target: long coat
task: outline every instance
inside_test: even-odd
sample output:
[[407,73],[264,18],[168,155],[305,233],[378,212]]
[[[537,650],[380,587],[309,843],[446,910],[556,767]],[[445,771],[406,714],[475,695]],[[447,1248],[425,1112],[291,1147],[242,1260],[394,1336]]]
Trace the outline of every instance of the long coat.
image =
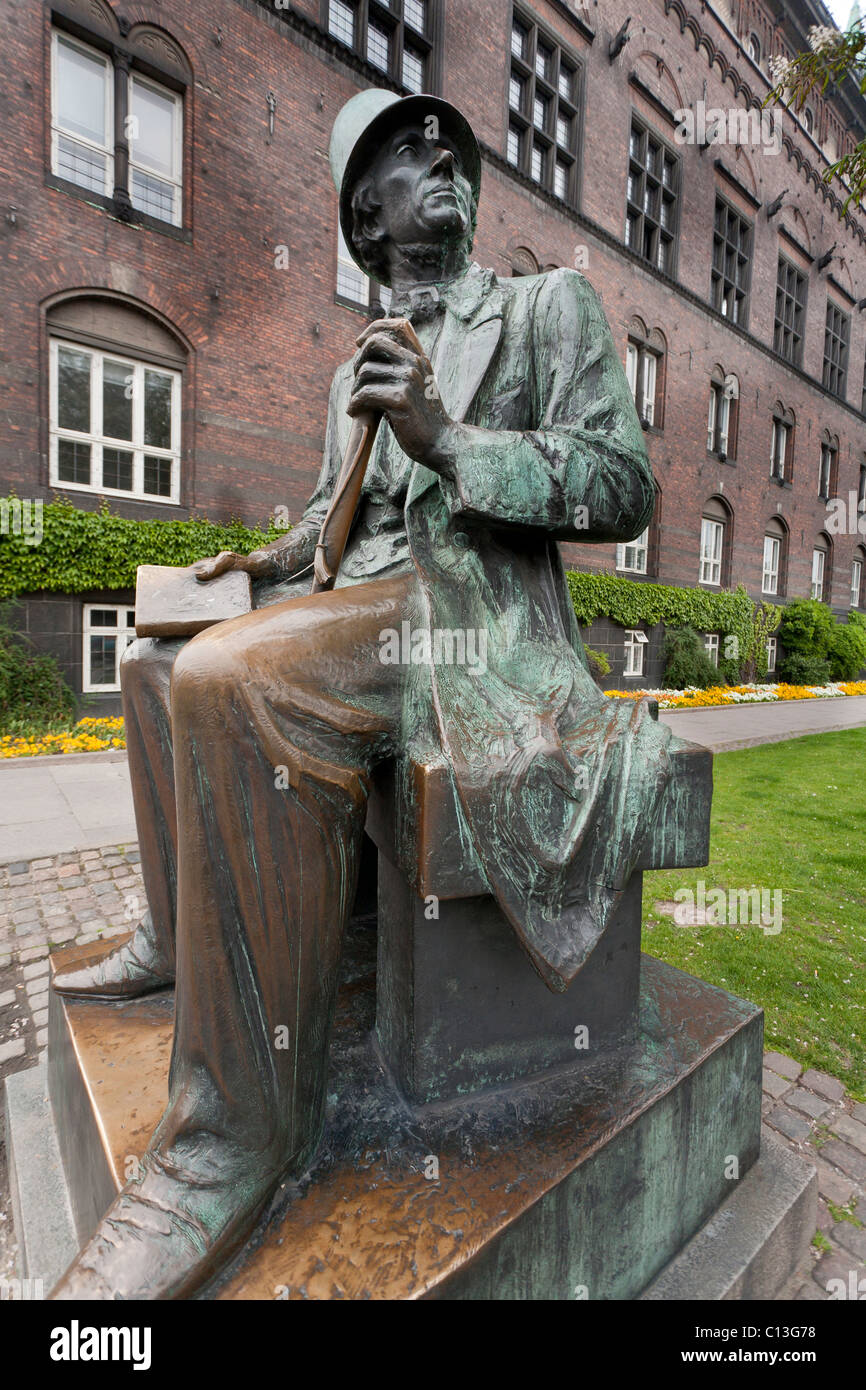
[[[418,580],[412,626],[486,635],[486,672],[473,665],[443,664],[411,669],[406,688],[404,741],[411,759],[438,745],[451,772],[464,832],[503,911],[542,977],[552,989],[565,990],[599,940],[653,825],[669,774],[669,731],[650,717],[645,704],[608,699],[589,675],[556,541],[622,542],[639,536],[653,515],[654,483],[632,397],[599,300],[584,276],[568,269],[503,281],[474,265],[451,296],[432,365],[448,414],[469,426],[453,482],[406,459],[409,482],[399,537],[389,530],[350,540],[347,583],[388,564],[394,545],[407,546]],[[333,379],[323,471],[300,526],[318,536],[348,438],[352,363],[346,363]],[[391,456],[403,457],[389,429]]]

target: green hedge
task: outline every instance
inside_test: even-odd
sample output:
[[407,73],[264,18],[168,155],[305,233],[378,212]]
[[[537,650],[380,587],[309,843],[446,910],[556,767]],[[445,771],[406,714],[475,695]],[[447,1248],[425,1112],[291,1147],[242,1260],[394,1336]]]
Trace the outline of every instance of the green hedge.
[[[712,592],[636,581],[605,574],[588,574],[572,571],[567,576],[572,601],[579,623],[588,624],[605,617],[628,629],[643,623],[652,626],[661,622],[668,627],[691,627],[702,633],[719,632],[720,638],[719,675],[730,683],[737,683],[741,669],[752,646],[755,604],[741,584],[733,591]],[[725,658],[725,638],[736,637],[735,657]]]
[[[282,533],[270,523],[266,529],[245,527],[238,521],[221,524],[202,519],[178,520],[135,520],[114,515],[105,502],[95,511],[82,511],[63,498],[44,504],[42,543],[28,546],[23,536],[0,534],[0,601],[25,593],[44,591],[79,593],[97,589],[133,589],[139,563],[185,565],[228,548],[246,554]],[[585,625],[603,616],[627,628],[662,623],[669,627],[691,627],[700,632],[720,632],[719,676],[735,683],[752,642],[754,604],[743,587],[718,593],[635,581],[616,576],[568,572],[567,580],[578,621]],[[737,657],[724,658],[725,638],[737,637]]]
[[0,600],[31,592],[46,591],[78,593],[94,589],[133,589],[138,564],[187,565],[225,549],[248,553],[282,533],[271,525],[267,530],[245,527],[237,520],[222,525],[203,519],[177,520],[136,520],[113,515],[105,502],[98,511],[84,511],[61,499],[45,504],[43,511],[43,537],[39,545],[27,545],[22,535],[0,534]]

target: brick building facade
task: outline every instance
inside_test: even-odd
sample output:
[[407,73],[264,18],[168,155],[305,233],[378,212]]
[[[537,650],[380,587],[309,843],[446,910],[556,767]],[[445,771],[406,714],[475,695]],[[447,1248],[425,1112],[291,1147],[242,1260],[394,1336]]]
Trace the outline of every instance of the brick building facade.
[[[638,400],[660,496],[646,539],[633,547],[568,547],[574,566],[677,585],[746,586],[754,599],[819,594],[839,613],[866,604],[866,540],[855,524],[866,495],[866,216],[821,180],[825,167],[864,135],[866,106],[853,85],[760,122],[770,56],[804,49],[809,24],[831,22],[814,0],[652,0],[638,19],[624,0],[293,0],[205,0],[177,8],[155,0],[6,0],[4,122],[0,276],[0,496],[65,497],[86,509],[106,498],[124,516],[263,520],[277,508],[297,520],[319,467],[329,378],[349,354],[374,294],[341,253],[326,149],[338,109],[362,85],[436,91],[463,109],[481,141],[484,170],[475,257],[505,276],[565,265],[581,268],[599,292]],[[108,693],[128,628],[130,595],[101,593],[25,600],[20,618],[41,646],[57,651],[77,690]],[[649,665],[632,639],[604,624],[595,634],[612,656],[614,680],[642,683],[660,676],[657,633]],[[830,499],[852,495],[854,524],[839,530]]]

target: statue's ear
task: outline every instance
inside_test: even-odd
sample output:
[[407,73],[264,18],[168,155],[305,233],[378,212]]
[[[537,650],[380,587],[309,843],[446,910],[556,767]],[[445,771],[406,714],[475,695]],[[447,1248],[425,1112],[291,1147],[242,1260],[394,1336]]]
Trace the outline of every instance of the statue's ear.
[[383,241],[387,234],[381,207],[374,207],[366,209],[356,209],[354,227],[355,238],[377,243]]

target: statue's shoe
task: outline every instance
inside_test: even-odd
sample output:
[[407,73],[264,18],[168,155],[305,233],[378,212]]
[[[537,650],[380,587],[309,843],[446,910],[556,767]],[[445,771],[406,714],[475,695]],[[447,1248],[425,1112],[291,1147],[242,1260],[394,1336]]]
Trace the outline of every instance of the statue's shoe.
[[53,980],[53,989],[65,996],[100,999],[127,999],[137,997],[174,984],[174,968],[156,942],[148,914],[130,937],[107,955],[89,965],[58,973]]
[[253,1184],[230,1182],[202,1190],[177,1178],[147,1171],[144,1177],[120,1193],[92,1237],[49,1296],[53,1300],[165,1300],[186,1298],[217,1272],[248,1238],[275,1185],[272,1177]]

